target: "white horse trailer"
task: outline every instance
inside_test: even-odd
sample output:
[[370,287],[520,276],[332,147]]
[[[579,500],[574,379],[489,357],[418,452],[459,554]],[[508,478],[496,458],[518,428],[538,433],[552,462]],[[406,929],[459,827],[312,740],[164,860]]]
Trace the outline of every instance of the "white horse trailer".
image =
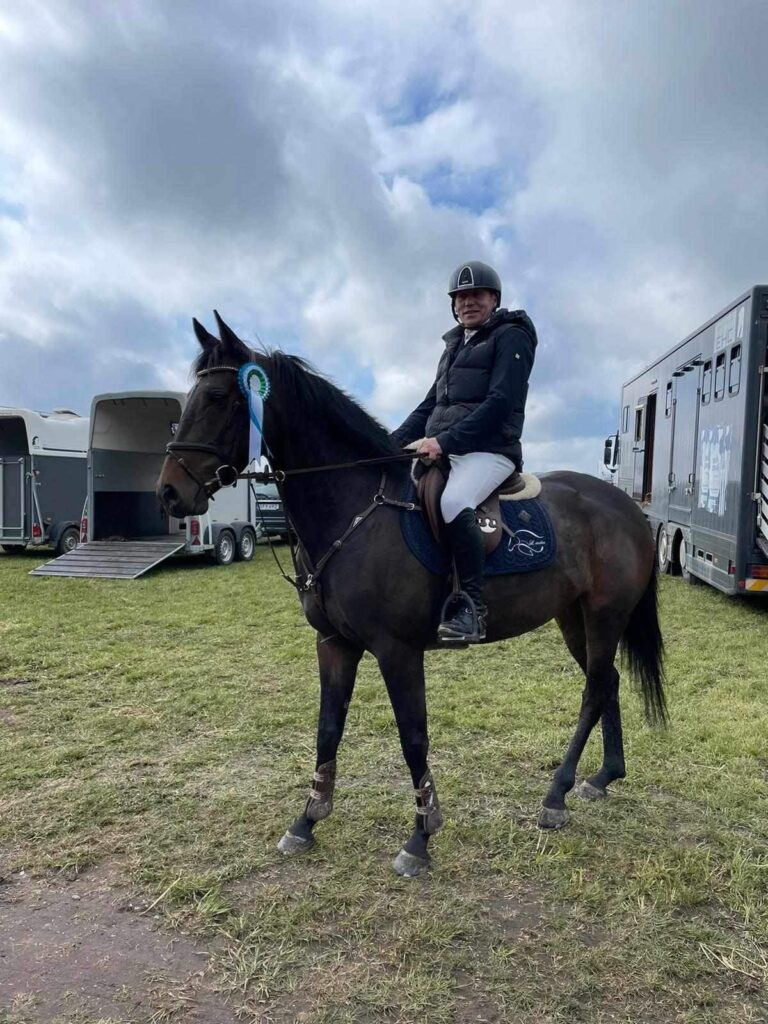
[[173,437],[187,397],[180,392],[124,392],[96,396],[92,401],[90,441],[88,451],[87,497],[81,520],[80,545],[72,552],[32,571],[34,575],[124,578],[136,578],[171,556],[208,554],[219,564],[252,559],[258,534],[255,502],[251,487],[244,481],[218,491],[206,514],[178,519],[168,515],[154,492],[167,444]]
[[55,410],[49,414],[20,408],[0,407],[0,545],[9,554],[21,552],[28,546],[52,545],[60,555],[78,544],[80,512],[86,491],[86,458],[88,442],[88,420],[68,410]]

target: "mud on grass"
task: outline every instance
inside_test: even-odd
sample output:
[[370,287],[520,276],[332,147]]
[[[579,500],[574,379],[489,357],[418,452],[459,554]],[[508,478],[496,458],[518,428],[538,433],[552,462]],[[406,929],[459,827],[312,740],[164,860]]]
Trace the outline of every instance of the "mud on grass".
[[[81,911],[70,887],[84,885],[115,947],[92,942],[97,926],[82,936],[74,1002],[65,1005],[43,990],[44,965],[0,1003],[0,1022],[146,1020],[225,1021],[227,1012],[247,1020],[325,1022],[681,1022],[767,1021],[768,698],[768,610],[670,579],[662,581],[662,623],[667,643],[671,729],[649,731],[628,684],[622,688],[628,777],[602,805],[571,801],[572,825],[559,834],[540,833],[535,826],[536,809],[575,723],[582,681],[554,627],[472,652],[439,652],[428,655],[431,761],[448,824],[434,842],[431,876],[408,883],[392,875],[389,863],[411,828],[411,796],[386,695],[371,658],[364,659],[342,749],[336,813],[318,828],[318,846],[301,860],[281,860],[274,845],[300,806],[312,766],[317,693],[313,640],[293,596],[260,548],[253,564],[201,571],[182,563],[132,583],[26,577],[36,559],[0,557],[0,873],[4,930],[0,948],[0,979],[20,942],[46,939],[29,931],[46,916],[32,910],[35,885],[60,907],[59,932],[76,942]],[[144,999],[129,1011],[105,990],[93,997],[107,954],[132,962],[128,985]],[[188,955],[205,964],[195,987],[179,988]],[[584,775],[600,763],[597,737],[585,752]],[[153,909],[147,915],[114,911],[115,900]],[[137,944],[131,921],[138,920],[155,936]],[[158,968],[160,947],[172,958]]]

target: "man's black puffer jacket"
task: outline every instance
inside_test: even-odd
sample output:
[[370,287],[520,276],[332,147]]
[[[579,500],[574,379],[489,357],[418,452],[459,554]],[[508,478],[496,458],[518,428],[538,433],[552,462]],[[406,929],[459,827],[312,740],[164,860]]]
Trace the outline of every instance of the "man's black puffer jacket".
[[397,444],[406,445],[425,436],[436,437],[445,455],[475,452],[490,452],[504,455],[512,460],[518,469],[522,468],[521,439],[529,379],[538,338],[533,323],[523,310],[498,309],[467,343],[463,343],[464,329],[460,324],[443,336],[446,346],[438,367],[436,380],[423,401],[392,435]]

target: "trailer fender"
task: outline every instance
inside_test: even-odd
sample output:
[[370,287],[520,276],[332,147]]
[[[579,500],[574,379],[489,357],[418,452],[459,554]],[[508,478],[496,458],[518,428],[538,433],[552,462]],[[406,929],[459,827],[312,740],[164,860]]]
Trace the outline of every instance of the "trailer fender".
[[252,524],[251,524],[246,521],[233,521],[230,525],[235,535],[235,540],[239,543],[243,529],[248,528],[254,530],[254,534],[256,531]]
[[235,532],[233,524],[222,522],[216,522],[211,524],[211,535],[209,540],[210,546],[215,546],[216,543],[220,535],[223,530],[228,530]]
[[80,521],[60,521],[52,524],[48,527],[47,534],[46,543],[55,548],[57,546],[63,532],[72,527],[76,528],[79,535],[80,529]]

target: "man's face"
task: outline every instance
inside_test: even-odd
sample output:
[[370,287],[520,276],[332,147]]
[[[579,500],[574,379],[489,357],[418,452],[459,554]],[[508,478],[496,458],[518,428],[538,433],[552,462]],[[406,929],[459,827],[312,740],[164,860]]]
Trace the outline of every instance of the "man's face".
[[477,288],[461,291],[455,296],[454,303],[455,312],[463,326],[468,329],[476,329],[486,321],[493,311],[496,305],[496,293],[490,290]]

